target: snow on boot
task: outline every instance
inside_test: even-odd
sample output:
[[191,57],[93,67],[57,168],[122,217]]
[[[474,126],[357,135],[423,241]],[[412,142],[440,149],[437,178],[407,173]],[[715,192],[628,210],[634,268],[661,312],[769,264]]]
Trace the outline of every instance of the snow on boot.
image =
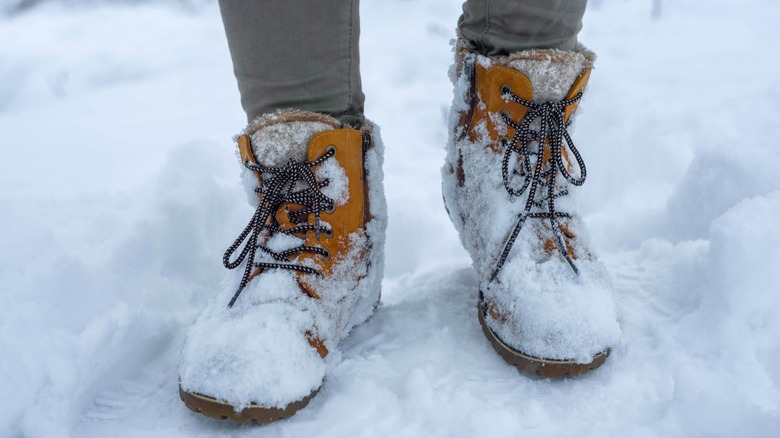
[[571,52],[556,50],[528,50],[501,57],[482,57],[460,39],[458,43],[456,65],[451,74],[456,89],[450,116],[450,137],[445,164],[442,171],[445,205],[465,247],[470,254],[479,280],[480,293],[478,315],[484,333],[504,359],[522,371],[550,377],[580,374],[603,364],[620,335],[608,272],[590,248],[584,225],[576,212],[576,193],[587,177],[585,165],[567,130],[589,77],[595,55],[582,46]]
[[210,417],[245,422],[266,423],[291,416],[309,402],[323,384],[327,359],[353,327],[367,319],[378,305],[384,263],[383,254],[386,223],[386,207],[383,190],[382,149],[377,130],[369,124],[360,130],[344,128],[340,122],[326,115],[290,110],[284,110],[258,117],[237,140],[243,170],[242,179],[256,212],[223,257],[223,264],[234,273],[212,299],[189,332],[182,351],[179,374],[181,398],[189,408]]

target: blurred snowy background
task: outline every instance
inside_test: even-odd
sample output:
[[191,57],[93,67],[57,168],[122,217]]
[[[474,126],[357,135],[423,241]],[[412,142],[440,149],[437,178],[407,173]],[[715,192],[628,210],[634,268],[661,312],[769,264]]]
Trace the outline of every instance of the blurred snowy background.
[[589,168],[583,210],[602,258],[608,263],[615,284],[623,338],[604,367],[588,376],[558,382],[521,376],[494,353],[476,323],[476,281],[442,206],[439,175],[446,135],[444,119],[452,94],[446,74],[460,2],[449,0],[365,0],[363,4],[362,66],[369,116],[383,127],[390,220],[384,300],[376,316],[345,341],[319,397],[293,418],[264,428],[226,424],[195,416],[177,399],[176,364],[183,333],[223,276],[221,254],[251,213],[240,190],[231,136],[245,125],[218,10],[212,1],[0,0],[0,393],[0,437],[356,436],[397,437],[548,436],[780,436],[780,133],[780,4],[766,0],[591,0],[580,39],[600,55],[575,131],[575,140]]

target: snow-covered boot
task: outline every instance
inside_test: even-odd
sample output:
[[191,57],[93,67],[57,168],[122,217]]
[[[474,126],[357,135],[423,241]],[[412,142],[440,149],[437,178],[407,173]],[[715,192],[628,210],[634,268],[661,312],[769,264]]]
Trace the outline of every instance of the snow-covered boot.
[[576,193],[586,176],[585,165],[567,130],[588,80],[594,58],[593,53],[582,47],[570,52],[555,50],[529,50],[502,57],[487,57],[476,53],[462,40],[458,43],[456,64],[451,75],[456,89],[450,116],[450,139],[443,173],[445,205],[465,247],[470,254],[479,280],[478,316],[486,336],[505,360],[522,371],[549,376],[575,375],[601,366],[620,336],[608,273],[589,246],[586,231],[575,205]]
[[320,114],[285,109],[256,119],[237,140],[243,172],[242,180],[256,212],[223,257],[223,264],[235,273],[215,295],[189,332],[182,351],[180,370],[180,396],[189,408],[211,417],[239,421],[265,423],[288,417],[306,405],[321,387],[326,372],[326,358],[331,357],[340,340],[356,325],[370,317],[379,301],[382,275],[386,208],[383,190],[382,148],[377,129],[369,124],[360,129],[345,128],[336,119]]

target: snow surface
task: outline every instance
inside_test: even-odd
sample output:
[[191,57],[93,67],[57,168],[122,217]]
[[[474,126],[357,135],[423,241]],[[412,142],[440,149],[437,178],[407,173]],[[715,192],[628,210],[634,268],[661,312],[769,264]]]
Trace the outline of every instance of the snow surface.
[[502,361],[482,335],[476,316],[476,280],[441,203],[440,181],[451,89],[447,76],[459,3],[445,0],[363,1],[363,68],[368,116],[380,124],[387,149],[385,169],[390,219],[383,301],[375,316],[342,343],[342,358],[329,369],[324,388],[308,407],[289,420],[262,427],[230,425],[191,414],[178,399],[176,370],[183,334],[225,276],[220,256],[252,212],[241,189],[231,136],[245,126],[216,5],[183,8],[164,4],[64,7],[51,3],[0,20],[0,388],[0,437],[378,436],[496,437],[532,434],[539,436],[776,436],[780,430],[780,301],[776,286],[780,257],[780,152],[780,64],[775,55],[780,39],[780,4],[766,0],[591,1],[581,39],[599,55],[573,137],[589,168],[582,209],[598,251],[612,273],[623,336],[608,362],[595,373],[568,380],[541,380],[522,376]]

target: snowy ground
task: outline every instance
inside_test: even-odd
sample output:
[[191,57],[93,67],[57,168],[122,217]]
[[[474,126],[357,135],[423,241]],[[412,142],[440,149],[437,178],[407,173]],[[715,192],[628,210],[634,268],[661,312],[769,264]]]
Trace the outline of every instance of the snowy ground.
[[459,3],[451,0],[363,1],[363,67],[368,115],[381,124],[387,149],[386,182],[391,218],[384,300],[375,317],[352,332],[317,399],[292,419],[264,427],[236,426],[195,416],[177,399],[176,361],[184,332],[222,277],[221,254],[251,213],[239,186],[230,137],[244,124],[217,7],[156,5],[62,8],[52,3],[0,20],[0,389],[0,437],[368,436],[503,437],[527,433],[539,436],[776,436],[780,431],[780,299],[776,274],[780,267],[780,61],[780,6],[770,0],[663,1],[658,19],[653,19],[651,0],[592,0],[581,39],[600,55],[574,136],[589,168],[584,211],[600,254],[610,268],[615,283],[623,337],[607,364],[595,373],[571,380],[541,380],[521,376],[494,353],[478,328],[475,279],[442,206],[439,175],[446,135],[444,117],[452,92],[446,76]]

